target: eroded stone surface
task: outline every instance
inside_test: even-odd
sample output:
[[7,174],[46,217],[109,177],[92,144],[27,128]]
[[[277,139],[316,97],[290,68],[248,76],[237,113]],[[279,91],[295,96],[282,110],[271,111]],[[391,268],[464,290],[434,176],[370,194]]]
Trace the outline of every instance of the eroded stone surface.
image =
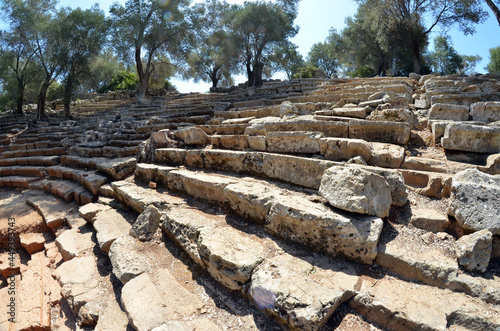
[[108,252],[111,245],[115,240],[123,235],[128,235],[131,228],[131,224],[125,219],[123,215],[117,212],[113,209],[110,210],[99,212],[96,216],[93,224],[95,229],[98,243],[101,250]]
[[387,217],[392,203],[391,190],[386,180],[381,176],[359,168],[351,167],[333,167],[326,170],[322,178],[321,185],[319,191],[320,195],[328,199],[329,203],[333,206],[347,211],[383,217]]
[[458,173],[453,177],[452,186],[452,193],[449,210],[449,214],[455,217],[461,226],[468,230],[475,231],[486,229],[490,230],[494,234],[500,234],[500,218],[497,216],[500,215],[500,201],[498,198],[500,195],[500,175],[493,176],[481,172],[475,169],[470,169]]
[[486,230],[481,230],[469,235],[464,236],[457,240],[455,249],[459,262],[466,270],[476,272],[485,272],[488,266],[492,252],[492,235],[490,231]]
[[304,198],[291,196],[280,199],[272,206],[265,226],[271,233],[291,241],[307,245],[315,250],[335,256],[340,254],[359,262],[371,264],[377,253],[377,244],[384,222],[378,217],[338,213],[321,204],[312,202]]
[[135,239],[127,235],[123,235],[115,240],[111,245],[109,251],[109,256],[113,269],[113,274],[124,284],[130,280],[146,271],[144,260],[140,253],[137,250],[135,244]]
[[324,260],[303,259],[284,254],[265,261],[257,267],[252,276],[249,292],[255,303],[261,308],[269,311],[294,329],[305,330],[319,330],[340,304],[351,298],[355,293],[355,286],[358,280],[355,270],[352,266],[341,262],[331,264]]
[[133,225],[130,231],[130,235],[143,241],[150,240],[151,238],[159,227],[160,223],[161,214],[159,210],[153,205],[149,205],[139,216],[136,221]]

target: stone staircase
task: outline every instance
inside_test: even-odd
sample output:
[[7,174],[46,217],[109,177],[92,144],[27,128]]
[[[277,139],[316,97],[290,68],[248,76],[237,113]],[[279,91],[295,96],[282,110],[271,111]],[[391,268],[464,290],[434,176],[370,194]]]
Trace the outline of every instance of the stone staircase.
[[[34,126],[1,126],[0,183],[0,218],[16,218],[15,250],[8,245],[9,224],[0,222],[0,273],[6,280],[0,287],[2,304],[8,304],[11,279],[17,290],[17,314],[22,330],[354,330],[494,330],[500,329],[500,226],[498,196],[500,192],[500,154],[498,125],[500,92],[498,77],[414,76],[410,78],[388,78],[267,82],[263,87],[208,94],[171,94],[138,104],[105,100],[80,108],[72,121]],[[9,315],[1,315],[0,328],[10,328]],[[13,267],[7,259],[13,251],[19,257]]]

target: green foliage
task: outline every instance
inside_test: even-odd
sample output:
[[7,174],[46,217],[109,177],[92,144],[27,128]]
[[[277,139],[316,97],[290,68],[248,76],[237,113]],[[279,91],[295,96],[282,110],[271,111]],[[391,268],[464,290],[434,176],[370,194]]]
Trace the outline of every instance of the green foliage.
[[332,75],[337,73],[340,65],[340,56],[342,48],[343,48],[341,36],[335,31],[337,30],[332,29],[328,38],[324,43],[317,43],[313,45],[308,55],[308,62],[310,65],[319,67],[325,74],[326,78],[330,78]]
[[[371,17],[378,17],[378,20],[374,20],[377,24],[377,39],[383,48],[391,44],[383,41],[389,41],[383,36],[395,36],[399,37],[399,43],[403,43],[407,45],[411,51],[414,65],[414,72],[421,73],[423,66],[423,58],[422,54],[423,46],[427,41],[429,35],[434,28],[439,25],[443,28],[447,28],[453,25],[457,25],[466,34],[471,34],[475,32],[474,25],[482,21],[486,18],[487,14],[484,10],[480,1],[463,0],[439,0],[435,1],[425,0],[411,0],[407,1],[393,0],[357,0],[358,3],[365,5],[369,8]],[[378,28],[383,26],[392,33],[388,34],[383,29]]]
[[306,78],[313,78],[315,77],[315,73],[320,69],[314,66],[309,66],[311,65],[304,67],[299,67],[296,74],[294,76],[295,79]]
[[112,78],[120,71],[125,71],[125,66],[112,51],[110,48],[104,48],[99,55],[93,58],[89,65],[89,69],[79,80],[80,83],[79,90],[85,93],[96,92],[98,91],[110,83]]
[[164,89],[169,92],[177,92],[177,88],[167,79],[166,79],[163,86]]
[[434,72],[444,75],[454,74],[458,72],[464,68],[463,60],[461,56],[457,53],[450,41],[449,37],[439,36],[434,39],[434,50],[429,56],[431,66]]
[[128,90],[133,90],[137,88],[137,78],[136,74],[125,71],[120,71],[112,78],[110,83],[99,90],[100,93],[105,93],[109,91]]
[[490,54],[490,61],[486,68],[488,72],[493,73],[500,74],[500,47],[496,47],[489,50]]
[[49,87],[47,91],[47,101],[51,101],[64,98],[64,94],[65,86],[56,81],[54,81]]
[[304,67],[305,62],[301,54],[297,51],[298,47],[294,44],[290,42],[284,42],[286,43],[279,44],[275,46],[269,58],[273,64],[274,70],[279,71],[285,72],[289,80],[290,80],[294,77],[294,73],[298,72],[300,67]]
[[261,0],[253,2],[246,1],[243,6],[236,7],[237,9],[229,12],[226,19],[230,23],[231,41],[238,51],[240,62],[244,65],[250,86],[261,86],[265,66],[270,64],[270,56],[275,45],[285,42],[290,38],[297,34],[298,28],[292,24],[296,17],[296,0],[278,1],[277,3],[265,2]]
[[123,6],[115,2],[110,9],[112,24],[113,45],[117,53],[121,55],[126,62],[135,64],[139,82],[138,100],[141,100],[148,92],[150,79],[160,59],[160,55],[167,57],[170,61],[181,60],[189,47],[190,32],[193,27],[192,16],[186,15],[188,11],[189,0],[173,0],[167,1],[145,0],[128,0]]
[[230,38],[228,24],[225,19],[229,12],[235,8],[230,6],[225,2],[221,2],[217,0],[208,0],[204,3],[194,6],[193,11],[199,18],[197,21],[193,42],[192,49],[187,58],[187,69],[184,70],[183,74],[185,78],[191,78],[196,82],[200,81],[211,82],[214,88],[220,84],[229,86],[232,82],[231,74],[236,72],[236,66],[238,57],[238,53]]
[[478,62],[482,61],[482,57],[478,55],[460,55],[462,59],[463,68],[460,70],[460,74],[461,73],[471,76],[476,74],[475,68],[476,68]]
[[369,66],[363,66],[357,68],[351,73],[351,77],[358,77],[360,78],[373,77],[376,75],[375,71]]

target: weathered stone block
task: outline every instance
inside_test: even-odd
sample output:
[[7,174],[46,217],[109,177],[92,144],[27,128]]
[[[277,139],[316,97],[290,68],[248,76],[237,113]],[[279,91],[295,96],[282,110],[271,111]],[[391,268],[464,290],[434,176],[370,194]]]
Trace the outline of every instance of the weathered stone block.
[[447,149],[483,153],[500,153],[500,127],[492,127],[457,123],[455,124],[449,124],[446,128],[444,136],[441,141],[443,148]]
[[319,139],[324,137],[323,133],[317,132],[311,132],[296,131],[292,132],[269,132],[266,136],[266,144],[268,152],[289,153],[311,153],[309,154],[319,153]]
[[407,123],[393,122],[362,121],[354,120],[349,122],[349,137],[352,138],[363,139],[369,141],[382,142],[403,145],[407,143],[410,137],[410,127]]
[[377,174],[355,167],[339,167],[335,166],[326,170],[322,178],[319,193],[329,201],[330,205],[343,210],[382,217],[387,217],[392,203],[391,190],[385,178]]
[[357,215],[337,212],[328,208],[324,204],[314,203],[302,197],[285,197],[277,200],[270,210],[266,225],[268,230],[278,236],[291,241],[307,245],[315,250],[335,256],[340,254],[359,262],[371,264],[377,253],[377,244],[383,225],[383,221],[377,217]]
[[459,263],[468,271],[484,273],[487,270],[492,251],[492,233],[488,230],[481,230],[469,235],[464,236],[457,240],[455,244],[455,251],[457,255]]
[[464,105],[448,104],[436,103],[438,104],[433,104],[430,110],[429,117],[430,120],[439,120],[460,121],[467,121],[469,118],[469,105]]
[[500,101],[494,101],[492,102],[483,102],[472,104],[470,108],[471,109],[470,114],[474,121],[479,121],[488,123],[493,122],[500,121]]
[[489,230],[496,235],[500,234],[500,201],[498,198],[500,195],[500,175],[493,176],[481,172],[475,169],[469,169],[458,173],[453,177],[452,186],[452,193],[449,210],[449,214],[454,217],[461,226],[470,231],[477,231],[485,229]]

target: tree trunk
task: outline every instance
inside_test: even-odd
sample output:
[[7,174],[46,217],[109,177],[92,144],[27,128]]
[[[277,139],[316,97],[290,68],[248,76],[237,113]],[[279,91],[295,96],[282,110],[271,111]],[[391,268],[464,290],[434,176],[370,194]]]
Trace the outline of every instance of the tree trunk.
[[38,101],[36,113],[36,120],[45,120],[46,116],[45,115],[45,108],[46,96],[48,88],[50,84],[50,81],[45,80],[41,88],[40,92],[38,96]]
[[492,0],[485,0],[487,4],[493,12],[500,26],[500,11],[498,7],[494,4]]
[[148,94],[149,86],[149,81],[150,73],[144,72],[143,67],[141,56],[141,49],[140,47],[136,47],[135,54],[136,68],[139,80],[139,90],[137,95],[137,99],[139,103],[143,103],[142,102],[147,95]]
[[413,63],[414,67],[414,73],[419,74],[421,74],[421,62],[420,49],[420,45],[418,42],[414,42],[411,46],[412,50]]
[[253,86],[254,78],[254,72],[252,71],[250,62],[247,62],[246,65],[247,73],[248,83],[248,87],[249,87]]
[[23,111],[22,106],[23,108],[24,93],[25,87],[24,82],[22,78],[18,78],[18,83],[17,98],[15,114],[23,114]]
[[263,81],[262,77],[263,73],[263,68],[264,64],[259,62],[254,64],[253,69],[254,80],[252,86],[259,87],[260,87],[263,85]]
[[64,95],[63,102],[64,106],[63,117],[65,120],[69,119],[70,113],[70,108],[71,98],[73,87],[73,79],[71,74],[69,74],[69,76],[66,81],[66,84],[64,90]]
[[142,76],[142,80],[140,77],[139,81],[140,81],[138,94],[137,97],[139,103],[141,103],[148,94],[149,88],[149,74],[143,74]]

